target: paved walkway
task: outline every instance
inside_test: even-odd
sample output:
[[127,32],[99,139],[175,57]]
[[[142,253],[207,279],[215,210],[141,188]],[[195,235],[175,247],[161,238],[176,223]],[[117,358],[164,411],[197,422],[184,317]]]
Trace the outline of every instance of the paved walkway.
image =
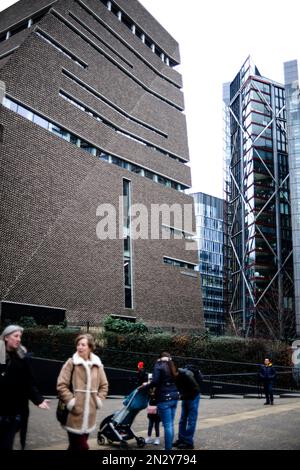
[[[267,449],[271,450],[275,449],[300,450],[300,398],[275,398],[275,406],[263,406],[264,399],[250,398],[238,398],[234,397],[209,399],[208,397],[203,397],[200,402],[199,415],[195,440],[195,448],[204,450],[233,449],[246,450]],[[42,410],[31,404],[27,443],[27,450],[62,450],[67,448],[67,436],[56,420],[55,413],[57,399],[52,399],[50,411]],[[104,418],[122,407],[122,398],[116,397],[106,399],[103,407],[98,416],[98,424]],[[132,428],[137,435],[147,437],[147,421],[146,410],[139,413],[134,422]],[[119,450],[119,444],[99,446],[96,439],[97,429],[91,435],[89,440],[90,448],[96,450]],[[180,403],[176,413],[175,430],[177,430],[180,411]],[[138,449],[134,439],[129,442],[129,449]],[[146,449],[163,449],[163,443],[159,446],[147,445]],[[17,438],[15,448],[20,447]],[[161,433],[163,441],[163,431],[161,427]]]

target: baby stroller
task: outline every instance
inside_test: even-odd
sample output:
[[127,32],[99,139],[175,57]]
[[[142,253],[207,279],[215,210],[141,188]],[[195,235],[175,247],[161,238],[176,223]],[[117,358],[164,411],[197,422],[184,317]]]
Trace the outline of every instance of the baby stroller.
[[143,437],[139,437],[132,431],[131,426],[135,418],[139,412],[147,407],[148,403],[148,390],[144,388],[139,390],[138,388],[124,399],[123,403],[124,407],[113,414],[108,416],[101,422],[97,436],[98,445],[105,445],[106,438],[109,444],[115,442],[119,442],[121,448],[126,449],[128,446],[127,440],[135,439],[138,447],[145,447],[145,440]]

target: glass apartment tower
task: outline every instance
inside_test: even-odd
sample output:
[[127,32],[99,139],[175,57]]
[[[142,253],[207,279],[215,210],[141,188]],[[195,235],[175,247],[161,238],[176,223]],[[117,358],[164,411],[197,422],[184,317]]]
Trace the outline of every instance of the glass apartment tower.
[[290,198],[291,204],[292,226],[293,251],[294,267],[295,304],[296,326],[296,331],[297,337],[300,337],[300,94],[298,76],[298,65],[296,60],[284,63],[285,84],[288,132],[289,154],[290,182]]
[[291,335],[294,328],[293,297],[293,270],[291,218],[285,92],[284,86],[262,76],[249,57],[232,82],[224,87],[224,100],[227,107],[228,124],[227,133],[230,139],[229,175],[230,181],[227,199],[229,207],[226,224],[228,240],[232,251],[231,281],[229,311],[232,326],[236,333],[248,336],[262,336],[274,338],[283,338]]
[[199,269],[201,276],[203,306],[205,325],[213,334],[222,334],[224,331],[224,306],[223,283],[223,261],[224,231],[223,216],[224,204],[224,200],[202,193],[193,193],[196,221],[196,235],[198,247],[199,259]]

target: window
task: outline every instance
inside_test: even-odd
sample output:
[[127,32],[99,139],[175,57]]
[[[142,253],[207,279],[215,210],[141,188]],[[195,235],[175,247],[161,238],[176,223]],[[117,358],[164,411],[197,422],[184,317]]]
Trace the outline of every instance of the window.
[[133,164],[131,164],[130,167],[130,171],[137,174],[141,174],[142,172],[142,168],[137,166]]
[[142,31],[137,27],[135,29],[135,35],[140,39],[143,41],[144,39],[144,35]]
[[7,98],[5,98],[4,103],[3,103],[5,107],[6,107],[12,111],[15,112],[17,112],[18,104],[14,102]]
[[17,34],[25,29],[27,29],[28,25],[28,21],[22,23],[18,25],[17,25],[10,30],[10,36],[12,36],[16,34]]
[[166,178],[162,177],[163,176],[158,175],[158,182],[161,184],[166,185]]
[[154,175],[151,171],[147,170],[144,170],[144,176],[148,178],[149,179],[153,180],[154,179]]
[[132,294],[132,277],[131,273],[132,269],[131,240],[131,223],[130,214],[131,196],[130,192],[131,190],[129,181],[124,179],[123,182],[123,226],[124,248],[123,254],[124,266],[124,286],[125,308],[133,309]]
[[58,125],[52,122],[51,122],[22,105],[7,97],[5,97],[3,103],[4,106],[38,125],[48,130],[57,136],[84,150],[94,156],[132,172],[149,179],[155,182],[159,182],[164,185],[183,192],[187,187],[156,174],[137,165],[128,162],[119,157],[111,155],[105,152]]
[[173,61],[153,42],[151,38],[146,35],[131,19],[128,15],[124,12],[113,2],[104,0],[100,0],[102,4],[104,4],[107,9],[113,13],[118,19],[120,21],[129,29],[148,47],[168,66],[174,67],[178,64]]
[[79,147],[81,146],[81,141],[78,137],[73,134],[70,134],[70,142],[75,145]]
[[164,257],[163,260],[164,263],[170,265],[177,267],[183,268],[195,271],[197,265],[182,260],[178,260],[173,258]]
[[129,17],[127,15],[123,14],[122,17],[122,22],[130,29],[132,29],[133,24]]
[[96,156],[97,150],[96,148],[87,142],[83,140],[81,140],[80,147],[84,150],[95,156]]
[[56,125],[52,123],[50,123],[49,130],[53,133],[62,138],[69,141],[70,139],[70,134],[66,131],[61,128],[61,127]]
[[34,123],[46,129],[50,128],[49,127],[49,122],[41,117],[35,114],[33,120]]
[[119,11],[120,11],[118,7],[111,2],[111,7],[110,11],[117,16]]
[[[124,274],[125,286],[131,286],[131,272],[130,259],[125,257],[124,260]],[[128,244],[127,249],[129,246]],[[127,250],[128,252],[130,251],[128,250]]]
[[27,119],[32,121],[33,119],[33,113],[27,109],[20,105],[18,105],[18,114],[19,114]]

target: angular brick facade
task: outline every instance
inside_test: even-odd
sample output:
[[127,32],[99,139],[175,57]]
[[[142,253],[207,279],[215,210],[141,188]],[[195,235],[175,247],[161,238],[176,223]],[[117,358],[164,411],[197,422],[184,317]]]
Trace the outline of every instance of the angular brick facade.
[[[22,0],[0,14],[0,35],[37,14],[37,21],[0,43],[0,78],[5,84],[7,98],[62,129],[70,136],[68,141],[6,106],[0,106],[1,142],[1,221],[0,300],[64,308],[69,322],[98,324],[106,314],[133,316],[155,326],[180,329],[200,329],[203,325],[199,275],[188,268],[164,264],[164,257],[197,264],[197,252],[185,250],[185,240],[132,240],[132,275],[133,309],[124,308],[123,239],[99,240],[96,235],[97,207],[106,202],[116,207],[119,221],[119,198],[122,194],[123,178],[131,182],[131,204],[144,204],[150,211],[153,204],[178,204],[182,207],[192,204],[192,198],[177,189],[190,187],[190,170],[185,164],[189,158],[180,74],[164,62],[111,11],[99,0],[65,0],[39,2],[40,11],[33,0]],[[159,47],[171,61],[179,62],[179,50],[176,42],[136,0],[112,2]],[[75,145],[70,135],[89,143],[100,151],[142,168],[142,175],[100,159]],[[153,181],[144,176],[147,170],[156,175]],[[161,185],[160,178],[168,182]]]

